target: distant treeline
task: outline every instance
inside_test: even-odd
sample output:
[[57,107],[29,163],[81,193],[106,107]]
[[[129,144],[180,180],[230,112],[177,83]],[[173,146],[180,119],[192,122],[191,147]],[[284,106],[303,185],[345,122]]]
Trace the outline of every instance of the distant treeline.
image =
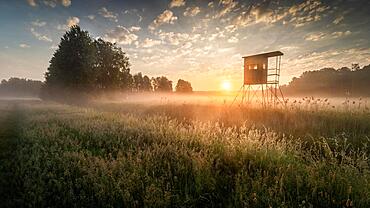
[[343,67],[338,69],[330,68],[325,68],[315,71],[307,71],[302,74],[299,78],[293,78],[289,85],[282,86],[283,92],[288,95],[295,95],[299,96],[301,95],[305,96],[309,95],[324,96],[370,96],[370,65],[365,66],[361,68],[358,64],[353,64],[351,69],[347,67]]
[[[148,92],[152,91],[169,92],[173,92],[172,82],[167,77],[163,76],[149,79],[149,77],[140,73],[131,76],[129,59],[119,46],[115,44],[99,39],[96,40],[90,37],[89,33],[83,30],[78,26],[73,26],[63,36],[51,60],[45,76],[45,83],[42,88],[41,97],[44,99],[52,99],[60,101],[67,101],[66,99],[84,98],[103,93],[118,92]],[[190,83],[183,80],[179,80],[176,87],[176,91],[181,92],[191,92],[192,88]]]
[[[291,82],[287,85],[281,86],[284,94],[292,96],[318,96],[336,96],[340,97],[347,96],[370,96],[370,64],[361,68],[357,65],[353,65],[351,69],[347,67],[343,67],[338,69],[330,68],[324,68],[320,70],[304,72],[299,78],[293,78]],[[17,97],[39,97],[43,82],[34,80],[19,78],[11,78],[8,80],[2,80],[0,84],[0,96]],[[129,89],[130,92],[167,92],[172,91],[172,81],[162,75],[162,77],[150,78],[140,73],[132,75],[128,74],[130,86]],[[176,92],[191,92],[192,88],[190,83],[180,79],[175,88]]]
[[5,79],[1,81],[0,86],[0,96],[7,97],[38,97],[43,83],[41,81],[37,81],[28,79],[18,78],[11,78],[7,80],[5,80]]

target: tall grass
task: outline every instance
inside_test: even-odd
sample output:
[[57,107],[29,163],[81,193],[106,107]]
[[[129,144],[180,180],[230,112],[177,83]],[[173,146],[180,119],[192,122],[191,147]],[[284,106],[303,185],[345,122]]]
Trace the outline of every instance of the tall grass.
[[14,171],[12,180],[16,181],[20,192],[12,202],[15,206],[96,207],[162,207],[166,206],[177,207],[350,207],[370,207],[370,171],[367,147],[350,148],[350,143],[333,141],[330,145],[325,137],[318,137],[308,145],[306,140],[283,135],[272,128],[259,128],[247,122],[239,125],[224,125],[218,122],[206,122],[202,121],[182,122],[170,117],[151,114],[143,115],[108,112],[101,112],[91,109],[49,104],[23,105],[18,111],[22,117],[17,137],[17,145],[14,149],[14,162],[8,167]]
[[[249,128],[270,129],[282,135],[291,135],[295,138],[299,138],[306,141],[315,140],[320,137],[336,138],[342,141],[347,140],[353,147],[361,147],[363,143],[370,141],[370,111],[363,109],[346,110],[337,108],[333,109],[320,107],[316,109],[315,104],[310,105],[303,108],[299,104],[286,108],[265,108],[243,107],[224,105],[207,105],[185,104],[181,105],[175,104],[155,105],[111,103],[95,103],[89,106],[99,111],[106,112],[126,114],[132,114],[141,117],[163,115],[176,120],[182,123],[191,125],[194,120],[205,122],[215,122],[220,123],[223,127],[244,126]],[[324,100],[321,102],[328,102]]]

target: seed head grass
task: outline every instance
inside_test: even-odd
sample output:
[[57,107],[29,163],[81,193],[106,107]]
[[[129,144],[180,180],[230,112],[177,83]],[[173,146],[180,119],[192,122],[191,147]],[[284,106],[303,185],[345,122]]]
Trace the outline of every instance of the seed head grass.
[[[370,207],[370,180],[369,155],[366,140],[369,130],[369,124],[362,123],[369,119],[362,113],[342,114],[338,112],[322,111],[316,112],[296,110],[250,109],[237,110],[242,114],[216,107],[208,107],[207,111],[201,106],[171,106],[135,107],[136,111],[127,110],[134,106],[104,106],[76,107],[47,103],[21,104],[15,110],[18,114],[17,119],[19,127],[15,139],[13,163],[7,165],[12,171],[12,181],[1,182],[7,184],[16,184],[18,190],[10,204],[15,206],[58,207],[250,207]],[[8,116],[0,116],[3,121]],[[354,139],[361,139],[361,144]]]

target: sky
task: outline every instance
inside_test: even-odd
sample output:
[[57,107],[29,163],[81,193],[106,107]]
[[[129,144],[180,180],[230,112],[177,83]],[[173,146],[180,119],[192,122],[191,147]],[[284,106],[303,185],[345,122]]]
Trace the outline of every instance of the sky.
[[49,61],[57,47],[61,37],[69,27],[77,24],[83,29],[88,31],[93,38],[98,38],[117,43],[129,56],[132,74],[140,72],[151,77],[165,75],[175,82],[180,78],[190,81],[195,90],[217,90],[228,80],[235,91],[242,85],[243,69],[243,56],[258,53],[279,50],[283,52],[281,74],[281,84],[286,84],[294,77],[299,77],[302,72],[329,67],[337,68],[357,63],[361,66],[370,64],[370,1],[366,0],[244,0],[117,0],[0,0],[0,79],[7,79],[11,77],[18,77],[43,80]]

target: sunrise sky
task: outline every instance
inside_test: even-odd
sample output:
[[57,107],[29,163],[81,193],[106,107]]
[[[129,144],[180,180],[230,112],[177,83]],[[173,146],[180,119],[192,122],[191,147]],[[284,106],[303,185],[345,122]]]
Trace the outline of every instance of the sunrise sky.
[[190,81],[196,90],[219,90],[225,81],[230,81],[232,89],[240,88],[242,81],[242,56],[256,53],[280,50],[285,54],[282,60],[282,84],[289,82],[293,76],[299,76],[303,71],[331,67],[350,66],[353,62],[361,65],[370,64],[370,1],[366,0],[329,1],[317,0],[283,1],[279,0],[251,1],[222,0],[218,1],[204,0],[151,0],[145,1],[131,0],[0,0],[0,79],[12,77],[22,77],[42,80],[50,59],[62,36],[69,26],[78,24],[95,38],[99,37],[117,43],[127,54],[130,59],[132,73],[142,72],[150,76],[164,75],[175,81],[180,78]]

